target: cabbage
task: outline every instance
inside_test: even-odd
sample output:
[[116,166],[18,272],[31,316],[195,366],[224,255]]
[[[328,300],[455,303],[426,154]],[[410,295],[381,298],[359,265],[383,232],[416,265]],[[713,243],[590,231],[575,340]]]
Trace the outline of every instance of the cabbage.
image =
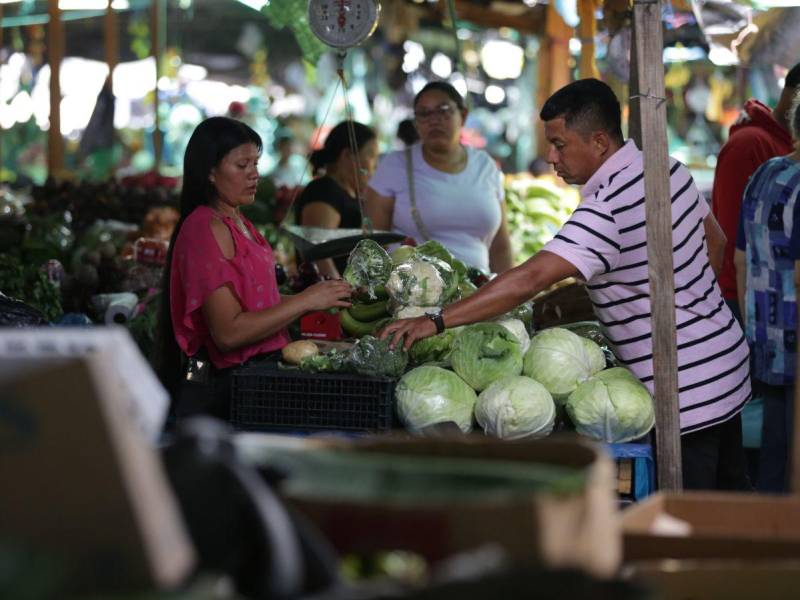
[[440,305],[455,293],[458,287],[457,276],[447,264],[435,258],[420,256],[397,266],[392,270],[386,285],[387,291],[394,301],[403,305],[427,306]]
[[462,277],[459,282],[458,287],[458,291],[460,299],[466,298],[472,295],[476,292],[478,288],[466,277]]
[[414,257],[415,253],[415,249],[413,246],[405,245],[401,245],[390,253],[390,256],[394,267],[410,260]]
[[414,342],[409,351],[409,356],[413,364],[419,364],[431,362],[445,363],[448,367],[450,364],[450,355],[454,338],[456,334],[462,328],[455,328],[451,329],[447,329],[442,333],[425,338],[420,339]]
[[453,422],[465,433],[471,432],[473,411],[476,400],[476,393],[464,381],[451,371],[435,366],[420,366],[408,372],[399,380],[395,389],[398,417],[409,430],[417,432],[428,426],[446,422]]
[[647,388],[626,368],[614,367],[600,372],[577,387],[570,395],[566,404],[567,412],[579,433],[609,443],[622,443],[644,436],[654,425],[655,419],[653,401]]
[[392,267],[392,260],[386,251],[374,241],[369,239],[361,239],[350,253],[343,275],[344,280],[356,288],[366,288],[369,298],[376,299],[375,288],[385,285],[389,278]]
[[486,322],[468,326],[456,335],[450,357],[454,371],[477,391],[481,391],[500,378],[508,376],[519,375],[522,369],[522,354],[520,342],[511,332],[500,324]]
[[[542,331],[532,338],[530,347],[524,356],[523,373],[544,385],[557,402],[563,403],[567,397],[580,384],[602,368],[605,364],[602,352],[598,346],[596,352],[590,344],[597,347],[591,340],[587,340],[563,328],[551,328]],[[603,360],[601,367],[597,352]]]
[[526,376],[511,376],[496,381],[479,394],[475,409],[476,420],[486,433],[504,439],[538,438],[546,436],[553,430],[556,412],[555,404],[550,393],[538,382]]
[[528,349],[530,345],[530,337],[524,323],[520,319],[505,318],[496,322],[510,331],[518,340],[521,346],[521,352],[524,354]]
[[606,368],[606,362],[605,355],[600,346],[590,339],[584,337],[580,337],[587,355],[592,373],[596,373]]
[[440,242],[433,240],[429,240],[422,244],[415,247],[415,251],[417,255],[436,258],[442,261],[452,268],[454,259],[451,253]]

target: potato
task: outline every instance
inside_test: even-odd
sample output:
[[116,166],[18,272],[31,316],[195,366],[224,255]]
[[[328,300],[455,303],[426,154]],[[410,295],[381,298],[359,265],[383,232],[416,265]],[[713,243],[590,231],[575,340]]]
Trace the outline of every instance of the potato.
[[282,350],[282,355],[283,361],[289,364],[297,365],[301,362],[303,358],[317,355],[319,353],[319,349],[313,341],[307,340],[301,340],[287,344]]

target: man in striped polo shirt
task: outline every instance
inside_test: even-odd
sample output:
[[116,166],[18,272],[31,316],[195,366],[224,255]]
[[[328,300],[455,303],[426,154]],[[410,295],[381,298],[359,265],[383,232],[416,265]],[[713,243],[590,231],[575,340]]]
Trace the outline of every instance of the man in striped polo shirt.
[[[599,80],[585,79],[571,83],[550,96],[540,113],[550,147],[547,159],[567,183],[582,185],[582,202],[555,238],[528,261],[494,279],[471,297],[445,307],[436,320],[423,317],[393,323],[382,332],[408,347],[417,339],[434,334],[440,324],[453,327],[501,315],[556,282],[570,276],[585,280],[596,315],[612,345],[613,352],[653,392],[652,325],[650,310],[642,154],[631,140],[622,139],[620,105],[610,88]],[[747,343],[738,324],[723,299],[715,275],[721,261],[725,238],[686,168],[672,159],[669,174],[672,207],[674,270],[675,289],[680,417],[684,487],[688,489],[748,489],[741,437],[740,411],[751,396]]]

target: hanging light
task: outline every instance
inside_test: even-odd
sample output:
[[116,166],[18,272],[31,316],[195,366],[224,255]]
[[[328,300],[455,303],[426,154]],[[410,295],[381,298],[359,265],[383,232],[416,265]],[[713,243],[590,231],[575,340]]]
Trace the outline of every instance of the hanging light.
[[524,64],[524,52],[521,47],[509,41],[496,39],[498,40],[490,40],[485,43],[480,53],[482,66],[484,70],[491,78],[500,80],[507,79],[516,79],[521,75]]
[[487,102],[495,105],[500,104],[506,99],[506,94],[503,88],[497,85],[492,84],[492,85],[487,86],[484,95]]

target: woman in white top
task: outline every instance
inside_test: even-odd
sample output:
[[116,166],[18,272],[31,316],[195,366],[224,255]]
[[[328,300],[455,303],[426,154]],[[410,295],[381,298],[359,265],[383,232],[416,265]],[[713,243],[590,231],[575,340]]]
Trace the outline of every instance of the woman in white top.
[[[513,267],[511,245],[507,229],[501,173],[487,153],[460,144],[461,131],[467,112],[463,99],[452,85],[436,80],[427,84],[414,99],[415,123],[421,140],[409,149],[390,153],[382,158],[366,192],[366,208],[375,228],[398,231],[421,243],[431,238],[441,242],[459,259],[468,265],[499,274]],[[412,175],[410,179],[407,165],[410,157]],[[409,178],[413,183],[413,195],[409,193]],[[413,204],[417,210],[416,218],[412,212]]]

